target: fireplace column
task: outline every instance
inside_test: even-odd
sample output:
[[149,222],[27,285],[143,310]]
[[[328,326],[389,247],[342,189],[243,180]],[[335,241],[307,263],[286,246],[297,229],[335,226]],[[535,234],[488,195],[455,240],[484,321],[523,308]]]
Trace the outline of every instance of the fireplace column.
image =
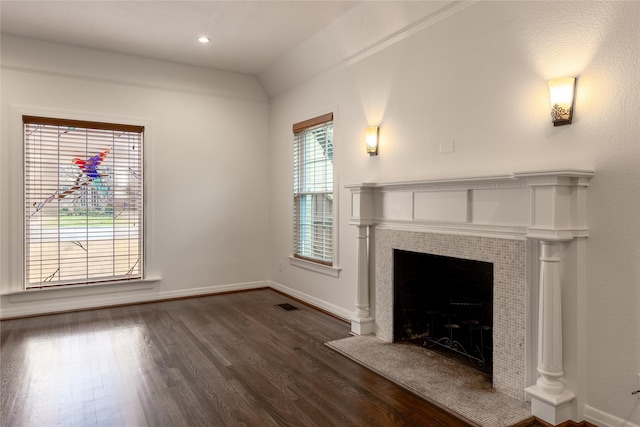
[[539,376],[535,385],[527,388],[526,392],[532,397],[532,413],[536,416],[555,425],[559,424],[570,419],[570,402],[576,397],[571,391],[566,390],[562,379],[563,375],[562,308],[560,270],[565,243],[560,241],[547,241],[541,240],[540,270],[540,281],[538,307],[538,360],[537,371]]
[[374,224],[373,217],[373,194],[372,189],[374,184],[363,184],[345,186],[351,190],[351,218],[348,224],[355,225],[358,229],[358,271],[355,311],[351,320],[351,333],[354,335],[362,335],[371,334],[376,331],[375,319],[371,315],[370,299],[369,268],[369,238],[368,234],[371,228]]
[[370,311],[369,248],[369,242],[368,233],[373,223],[373,197],[371,189],[372,184],[363,184],[361,185],[346,186],[351,190],[351,215],[350,224],[357,227],[357,288],[355,306],[355,310],[351,323],[351,333],[355,335],[363,335],[375,332],[375,323]]
[[361,335],[375,332],[374,328],[373,319],[370,315],[369,275],[368,273],[369,267],[369,257],[367,233],[369,226],[358,225],[358,243],[357,247],[358,275],[357,292],[355,306],[356,307],[354,319],[352,321],[352,334]]
[[[574,382],[564,380],[563,363],[577,364],[580,360],[575,356],[568,360],[563,360],[563,345],[576,342],[570,339],[563,341],[563,330],[577,333],[581,327],[576,316],[563,311],[562,293],[577,297],[584,260],[565,259],[564,255],[575,245],[577,240],[589,236],[586,218],[586,189],[593,173],[586,171],[571,171],[561,174],[517,174],[519,178],[526,179],[531,189],[531,213],[530,224],[527,230],[527,238],[534,239],[540,242],[540,271],[538,307],[537,370],[539,376],[535,384],[524,390],[531,398],[533,415],[553,425],[558,425],[574,417],[580,416],[575,394],[567,388],[567,383],[575,385],[576,377],[570,378]],[[565,301],[565,308],[572,304],[576,301]]]

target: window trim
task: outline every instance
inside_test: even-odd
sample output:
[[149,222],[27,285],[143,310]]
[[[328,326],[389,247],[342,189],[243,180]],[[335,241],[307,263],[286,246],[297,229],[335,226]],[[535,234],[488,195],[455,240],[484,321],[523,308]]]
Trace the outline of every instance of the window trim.
[[[339,249],[339,176],[338,172],[339,148],[335,142],[338,140],[339,132],[337,107],[335,107],[324,111],[331,111],[323,114],[314,114],[312,118],[299,121],[292,125],[293,135],[305,129],[313,127],[329,121],[333,121],[333,184],[332,193],[333,197],[332,216],[332,249],[333,255],[332,264],[313,259],[297,254],[294,249],[289,257],[290,265],[338,278],[341,270],[340,264]],[[295,216],[292,220],[292,233],[294,231],[293,223],[295,222]],[[291,240],[293,245],[293,237]]]
[[[23,198],[29,202],[23,205],[25,252],[23,256],[23,267],[25,271],[25,289],[30,289],[99,284],[105,282],[123,282],[144,279],[144,127],[113,123],[103,123],[23,115],[23,129],[22,148],[25,158],[22,171],[25,182],[23,189]],[[101,184],[102,171],[98,168],[108,156],[109,151],[115,151],[105,163],[112,163],[113,175],[113,191],[123,191],[122,187],[116,184],[116,172],[131,161],[137,165],[132,188],[137,195],[119,211],[128,217],[124,240],[116,237],[116,231],[123,231],[116,226],[115,197],[105,199],[97,193],[110,193],[107,184]],[[97,209],[98,218],[103,210],[114,210],[106,217],[113,220],[110,237],[99,241],[95,246],[107,246],[108,253],[88,250],[97,242],[89,243],[91,234],[96,231],[89,223],[89,212],[92,206]],[[81,200],[80,209],[86,216],[85,224],[77,227],[82,235],[77,243],[60,238],[67,228],[59,226],[64,217],[60,212],[71,209],[77,211],[77,200]],[[61,161],[61,155],[70,157],[72,153],[79,154],[85,152],[82,156],[91,160],[74,159],[81,172],[71,165],[72,171]],[[51,219],[57,219],[58,226],[51,230],[39,223],[50,216],[43,216],[45,211],[49,212]],[[73,247],[70,243],[75,243],[84,253],[76,248],[72,249],[77,252],[71,260],[63,254],[62,247]],[[73,175],[66,184],[74,185],[61,192],[60,172]],[[74,133],[70,140],[61,141],[60,128]],[[56,254],[42,254],[42,246],[57,246]],[[112,266],[106,270],[91,268],[89,264],[99,264],[105,261]],[[74,271],[75,278],[60,277],[61,270]],[[33,277],[34,271],[42,270],[42,263],[49,264],[48,271],[41,271],[38,277]],[[140,148],[134,152],[129,151],[130,137]],[[127,136],[126,142],[120,141],[116,144],[116,133]],[[116,245],[125,246],[124,253],[116,253]],[[98,143],[92,149],[87,146],[90,139]],[[94,189],[95,182],[100,183],[102,191]],[[132,212],[124,208],[130,204],[136,208]],[[57,264],[57,268],[47,279],[43,275],[49,274]],[[30,254],[30,247],[36,248],[36,254]],[[131,244],[134,240],[136,249],[131,252]],[[123,255],[129,262],[121,265]],[[52,162],[49,156],[56,156],[57,160]],[[70,205],[65,196],[72,196]],[[30,207],[33,200],[33,207],[38,203],[35,211]],[[120,264],[118,274],[115,264]],[[56,200],[52,206],[47,203]],[[79,189],[82,193],[75,197]]]
[[[144,269],[143,281],[151,280],[156,281],[160,280],[159,267],[156,260],[155,223],[153,215],[155,203],[154,154],[154,142],[153,122],[150,118],[106,114],[73,110],[56,109],[15,104],[9,104],[8,135],[8,148],[7,152],[9,207],[1,214],[9,217],[10,228],[7,234],[8,242],[6,246],[0,247],[0,252],[8,251],[5,255],[8,260],[7,267],[8,272],[3,274],[9,279],[0,285],[0,295],[25,292],[42,292],[48,288],[31,288],[26,290],[26,279],[23,266],[25,261],[23,232],[25,224],[23,215],[24,197],[24,169],[23,116],[50,117],[67,117],[72,120],[101,123],[119,123],[145,127],[144,179],[143,184],[144,224],[143,237],[145,244],[145,250],[143,255]],[[89,291],[99,286],[130,282],[114,280],[101,282],[97,285],[70,285],[65,288],[80,288]]]

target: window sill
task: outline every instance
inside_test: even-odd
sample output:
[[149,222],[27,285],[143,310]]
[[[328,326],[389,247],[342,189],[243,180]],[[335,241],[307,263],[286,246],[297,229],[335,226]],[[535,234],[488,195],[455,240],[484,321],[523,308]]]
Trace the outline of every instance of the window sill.
[[329,266],[321,264],[316,263],[291,256],[289,256],[289,261],[291,265],[312,271],[334,277],[338,279],[341,268],[333,266]]
[[11,302],[22,302],[33,301],[72,296],[95,295],[106,293],[129,291],[139,291],[153,288],[153,283],[160,281],[161,277],[151,277],[142,279],[123,281],[105,282],[83,285],[76,285],[42,288],[37,288],[2,294],[2,297],[8,297]]

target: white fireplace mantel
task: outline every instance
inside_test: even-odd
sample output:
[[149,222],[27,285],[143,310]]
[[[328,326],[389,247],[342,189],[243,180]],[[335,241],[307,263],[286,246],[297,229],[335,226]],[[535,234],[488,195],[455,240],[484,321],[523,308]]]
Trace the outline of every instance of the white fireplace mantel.
[[[519,172],[508,175],[393,183],[364,183],[344,186],[351,191],[351,207],[350,224],[358,227],[358,286],[351,332],[357,335],[376,333],[376,320],[370,310],[370,282],[376,284],[376,278],[369,279],[369,227],[385,229],[508,239],[538,241],[540,249],[539,295],[537,299],[537,382],[524,391],[532,399],[532,414],[554,425],[567,421],[572,416],[571,403],[576,395],[566,387],[563,375],[562,331],[567,325],[563,323],[561,294],[563,286],[561,272],[564,249],[569,241],[588,237],[586,210],[586,191],[594,171],[569,169],[528,172]],[[578,260],[581,266],[587,260]]]
[[586,237],[588,233],[586,221],[586,189],[594,172],[582,170],[564,170],[514,173],[510,175],[382,184],[366,183],[344,186],[351,190],[351,215],[350,224],[358,226],[378,225],[427,231],[448,232],[508,238],[534,238],[559,241],[570,240],[576,237]]

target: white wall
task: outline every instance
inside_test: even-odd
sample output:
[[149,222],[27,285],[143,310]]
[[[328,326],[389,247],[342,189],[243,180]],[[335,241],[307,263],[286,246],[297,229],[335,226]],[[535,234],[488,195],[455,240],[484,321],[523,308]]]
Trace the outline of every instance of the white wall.
[[[565,346],[575,363],[567,367],[580,397],[577,415],[599,425],[640,425],[640,401],[630,393],[636,389],[636,373],[640,372],[640,72],[640,2],[478,2],[442,20],[433,19],[423,29],[378,49],[374,46],[359,57],[339,64],[326,64],[319,73],[296,77],[294,85],[272,99],[270,114],[269,180],[270,184],[271,278],[281,286],[344,311],[354,311],[356,284],[356,230],[348,225],[350,193],[342,188],[339,197],[339,263],[343,270],[337,279],[289,266],[287,258],[291,251],[291,124],[333,109],[337,112],[335,144],[340,185],[364,182],[388,182],[503,174],[531,170],[575,168],[596,170],[588,192],[588,217],[590,236],[585,245],[588,263],[580,289],[570,290],[577,300],[566,303],[573,318],[586,321],[584,337],[565,336]],[[578,76],[574,123],[570,126],[552,127],[546,80],[563,76]],[[367,125],[381,125],[380,156],[365,155],[363,132]],[[304,44],[293,53],[301,60]]]
[[[1,209],[0,282],[2,315],[7,316],[140,300],[179,296],[268,285],[268,272],[266,260],[268,228],[267,168],[265,160],[267,153],[268,101],[256,78],[115,54],[3,36],[1,85],[2,141],[0,156]],[[138,119],[146,124],[147,222],[147,274],[162,280],[134,286],[7,295],[20,289],[20,218],[21,124],[13,118],[16,110],[58,111],[92,117],[118,117]]]

